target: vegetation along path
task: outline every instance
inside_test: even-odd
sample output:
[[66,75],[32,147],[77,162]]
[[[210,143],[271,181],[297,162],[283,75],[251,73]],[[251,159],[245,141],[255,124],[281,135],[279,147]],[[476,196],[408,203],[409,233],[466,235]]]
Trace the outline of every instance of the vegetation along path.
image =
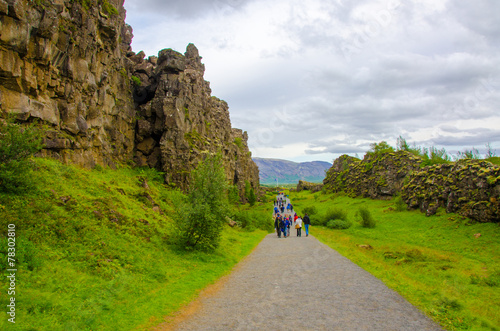
[[249,256],[239,264],[235,271],[215,286],[217,290],[201,295],[197,302],[187,308],[185,314],[171,322],[158,326],[156,330],[254,330],[258,329],[273,330],[440,330],[439,326],[425,316],[398,294],[388,288],[379,280],[330,248],[321,243],[313,236],[297,238],[292,230],[292,235],[287,238],[279,238],[274,234],[269,234]]

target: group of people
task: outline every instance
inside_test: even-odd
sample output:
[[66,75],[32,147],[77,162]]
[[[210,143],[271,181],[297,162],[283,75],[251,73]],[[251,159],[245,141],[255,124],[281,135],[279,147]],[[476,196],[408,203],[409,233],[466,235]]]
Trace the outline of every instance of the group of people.
[[283,194],[279,194],[277,197],[276,201],[274,203],[274,214],[277,214],[281,212],[281,214],[285,214],[285,208],[287,213],[292,213],[293,211],[293,207],[291,203],[287,202],[287,198]]
[[[306,233],[306,238],[309,234],[309,230],[310,220],[308,214],[306,213],[303,218],[298,215],[294,212],[293,207],[286,197],[283,193],[279,193],[274,204],[274,210],[273,214],[274,222],[274,226],[276,230],[279,239],[283,234],[283,238],[289,237],[292,227],[296,229],[297,233],[297,237],[301,237],[302,231],[302,227],[304,226]],[[285,205],[286,207],[286,213],[285,210]]]

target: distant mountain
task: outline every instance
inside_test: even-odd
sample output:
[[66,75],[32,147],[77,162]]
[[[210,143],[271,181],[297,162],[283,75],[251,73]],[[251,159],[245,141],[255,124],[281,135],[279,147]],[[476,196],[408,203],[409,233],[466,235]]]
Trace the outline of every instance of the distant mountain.
[[332,165],[331,163],[320,161],[305,162],[299,163],[286,160],[261,158],[254,157],[253,160],[259,168],[259,176],[261,184],[272,184],[276,183],[275,179],[277,178],[279,184],[298,183],[299,180],[303,180],[311,182],[322,182],[325,177],[325,173]]

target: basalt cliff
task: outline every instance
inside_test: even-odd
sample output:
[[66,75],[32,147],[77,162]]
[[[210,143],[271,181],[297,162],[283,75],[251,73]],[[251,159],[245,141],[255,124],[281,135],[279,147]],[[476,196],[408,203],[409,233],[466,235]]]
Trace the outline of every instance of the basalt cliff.
[[15,113],[20,121],[30,122],[36,120],[43,126],[45,134],[45,147],[41,154],[87,167],[98,165],[111,166],[122,163],[153,167],[165,172],[165,182],[186,189],[189,185],[189,173],[207,153],[222,153],[227,179],[242,191],[247,180],[256,191],[259,186],[259,174],[247,145],[247,133],[231,127],[227,103],[211,95],[209,83],[204,80],[204,67],[195,45],[189,44],[184,55],[168,48],[146,59],[143,52],[135,53],[131,50],[132,28],[125,23],[124,0],[37,0],[0,0],[0,110],[2,114]]
[[349,195],[367,197],[374,199],[389,199],[399,193],[409,209],[419,209],[428,216],[435,214],[440,207],[448,212],[455,212],[479,222],[500,222],[500,167],[484,160],[475,160],[467,159],[453,162],[423,166],[423,159],[407,151],[399,151],[376,154],[367,154],[363,160],[344,155],[335,160],[332,167],[328,171],[324,182],[324,190],[332,192],[343,192]]

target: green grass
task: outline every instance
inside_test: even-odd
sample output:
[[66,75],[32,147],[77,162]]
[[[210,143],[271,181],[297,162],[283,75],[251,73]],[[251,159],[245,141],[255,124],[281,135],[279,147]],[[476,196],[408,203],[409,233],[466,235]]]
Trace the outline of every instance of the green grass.
[[[498,224],[471,224],[470,221],[455,214],[447,214],[440,210],[435,216],[428,217],[417,211],[396,212],[396,201],[381,201],[366,199],[356,199],[329,194],[320,196],[315,203],[319,216],[330,208],[341,208],[348,211],[348,220],[354,221],[353,227],[343,230],[333,230],[318,226],[313,226],[310,231],[314,236],[380,279],[448,330],[500,330],[500,230]],[[315,196],[307,192],[291,193],[291,200],[297,210],[312,204]],[[376,228],[363,228],[359,223],[358,209],[365,206],[371,213],[376,222]],[[370,245],[373,249],[363,248],[359,245]],[[477,239],[474,235],[478,233],[482,234]]]
[[[232,267],[255,247],[268,232],[260,230],[250,231],[227,227],[223,231],[220,248],[213,252],[185,252],[170,243],[175,226],[171,217],[175,210],[173,203],[182,193],[166,188],[162,183],[162,174],[150,169],[132,169],[125,167],[115,170],[98,168],[91,171],[64,165],[52,160],[38,159],[33,179],[37,188],[29,193],[17,196],[0,194],[0,259],[6,262],[8,224],[16,224],[16,254],[18,271],[16,277],[16,327],[20,330],[124,330],[150,327],[163,321],[163,317],[172,313],[195,298],[199,291],[231,271]],[[0,329],[4,330],[13,326],[4,317],[0,321]],[[0,297],[0,304],[5,308],[8,298],[5,291]],[[6,273],[6,263],[1,263],[2,274]]]

